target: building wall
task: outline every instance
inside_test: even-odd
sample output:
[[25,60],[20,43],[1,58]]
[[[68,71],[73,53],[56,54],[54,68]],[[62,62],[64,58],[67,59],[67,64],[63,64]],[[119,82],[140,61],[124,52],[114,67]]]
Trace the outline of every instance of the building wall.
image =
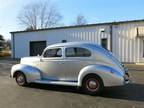
[[[81,27],[61,29],[57,29],[41,31],[31,32],[27,32],[15,33],[14,36],[14,53],[12,57],[15,58],[19,58],[27,56],[29,56],[29,42],[32,41],[42,41],[46,40],[47,42],[47,46],[55,43],[59,43],[63,40],[67,40],[68,42],[77,41],[86,41],[94,43],[101,45],[101,39],[103,38],[107,38],[108,40],[108,48],[110,51],[110,30],[110,25],[99,25],[97,26]],[[141,38],[137,37],[137,27],[142,26],[144,26],[144,22],[132,22],[134,23],[129,23],[113,24],[112,27],[112,51],[117,58],[122,62],[131,62],[129,63],[138,62],[144,62],[144,60],[142,56],[143,52],[144,52],[142,46],[144,45],[142,44],[143,38]],[[106,32],[102,32],[103,29]]]
[[[108,38],[108,49],[110,49],[110,37],[109,26],[95,26],[93,27],[87,27],[75,28],[61,29],[53,30],[39,31],[35,32],[19,33],[14,34],[15,46],[14,44],[15,54],[12,56],[15,58],[19,58],[27,56],[29,56],[29,42],[32,41],[42,41],[46,40],[47,42],[47,46],[53,44],[57,43],[61,43],[62,40],[67,40],[68,42],[77,41],[86,41],[94,43],[101,45],[101,38]],[[104,28],[106,32],[101,32]]]
[[143,52],[140,47],[141,38],[137,37],[137,27],[142,26],[144,26],[144,23],[126,23],[128,24],[124,24],[114,25],[113,28],[113,52],[116,56],[121,62],[142,62],[144,61],[140,61]]

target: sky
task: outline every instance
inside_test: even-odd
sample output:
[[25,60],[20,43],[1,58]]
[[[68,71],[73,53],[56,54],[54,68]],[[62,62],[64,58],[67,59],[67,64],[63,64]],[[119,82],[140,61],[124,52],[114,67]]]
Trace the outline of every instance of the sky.
[[[52,3],[55,4],[58,10],[63,17],[62,21],[61,21],[64,25],[68,25],[72,24],[75,20],[77,15],[81,14],[81,15],[85,16],[86,19],[88,23],[96,23],[109,22],[118,21],[133,20],[144,19],[144,0],[51,0]],[[26,28],[22,28],[22,27],[19,23],[19,22],[17,18],[18,14],[20,13],[22,8],[26,5],[35,1],[36,0],[0,0],[0,34],[1,34],[6,38],[4,39],[9,39],[11,38],[11,34],[8,32],[24,30]],[[44,0],[40,0],[38,1],[42,1]]]

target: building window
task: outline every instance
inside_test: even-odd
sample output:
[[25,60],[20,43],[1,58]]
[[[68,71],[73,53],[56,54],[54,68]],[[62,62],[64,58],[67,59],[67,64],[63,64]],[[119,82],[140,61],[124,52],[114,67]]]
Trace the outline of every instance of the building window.
[[62,43],[66,43],[68,41],[66,40],[62,40]]
[[66,57],[87,57],[91,56],[91,52],[88,50],[84,48],[72,47],[70,48],[66,48]]
[[101,38],[101,46],[106,49],[109,47],[107,47],[108,45],[108,39],[107,38],[103,38],[102,40]]

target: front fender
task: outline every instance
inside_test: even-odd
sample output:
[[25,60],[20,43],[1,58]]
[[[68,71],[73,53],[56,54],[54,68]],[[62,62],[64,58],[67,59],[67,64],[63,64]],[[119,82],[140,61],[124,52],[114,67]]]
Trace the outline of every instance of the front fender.
[[41,78],[40,72],[41,74],[40,70],[35,67],[34,67],[27,65],[21,64],[17,64],[13,66],[11,70],[11,77],[14,78],[14,76],[15,72],[19,72],[17,71],[23,72],[26,77],[27,82],[32,82],[38,79],[42,79]]
[[89,65],[91,66],[87,66],[83,68],[80,72],[78,76],[78,86],[82,86],[82,82],[84,77],[89,74],[95,74],[99,76],[103,81],[104,86],[112,86],[123,85],[124,83],[123,73],[122,75],[121,72],[118,71],[111,67],[106,66],[102,65]]

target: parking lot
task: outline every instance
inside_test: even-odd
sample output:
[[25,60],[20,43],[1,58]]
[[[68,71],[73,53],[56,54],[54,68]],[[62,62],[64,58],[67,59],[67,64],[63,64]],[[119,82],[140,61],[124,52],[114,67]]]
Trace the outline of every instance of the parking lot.
[[45,108],[43,107],[50,108],[117,108],[144,108],[144,70],[143,66],[130,66],[130,68],[129,72],[131,77],[130,77],[132,81],[131,84],[121,87],[117,87],[105,88],[105,89],[104,93],[100,96],[91,96],[83,94],[78,90],[74,87],[62,86],[42,85],[38,84],[32,84],[27,87],[18,87],[14,80],[9,77],[10,71],[12,65],[18,63],[17,61],[8,60],[2,59],[4,60],[0,60],[0,108]]

